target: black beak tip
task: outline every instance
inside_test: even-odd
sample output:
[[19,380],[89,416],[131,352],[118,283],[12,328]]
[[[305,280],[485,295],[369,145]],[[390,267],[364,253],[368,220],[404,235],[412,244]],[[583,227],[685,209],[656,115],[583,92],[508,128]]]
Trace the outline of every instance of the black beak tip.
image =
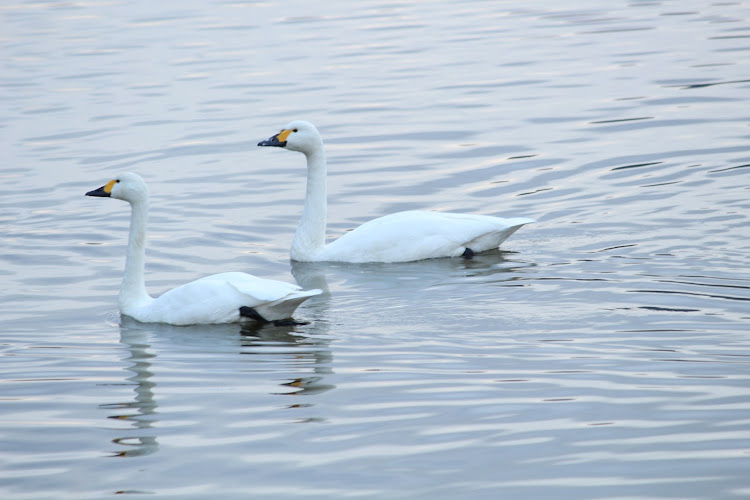
[[268,139],[259,142],[257,146],[262,146],[285,147],[287,143],[285,142],[287,141],[279,141],[277,137],[276,138],[275,136]]
[[95,190],[90,191],[85,194],[85,196],[102,197],[110,197],[110,193],[108,193],[104,190],[104,186],[101,187]]

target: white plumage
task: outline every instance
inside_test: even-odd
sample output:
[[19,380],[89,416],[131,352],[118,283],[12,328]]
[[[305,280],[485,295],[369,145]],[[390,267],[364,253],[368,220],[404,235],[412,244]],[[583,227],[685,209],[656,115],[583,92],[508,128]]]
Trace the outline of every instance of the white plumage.
[[410,211],[395,213],[369,221],[349,232],[327,245],[325,241],[327,212],[326,159],[322,138],[316,128],[309,122],[299,120],[289,123],[281,132],[266,140],[262,141],[257,145],[282,147],[305,154],[308,168],[307,187],[303,214],[292,243],[291,260],[308,262],[319,261],[332,261],[357,263],[372,262],[406,262],[432,258],[468,255],[496,248],[524,224],[534,222],[531,218],[504,218],[482,215],[422,211]]
[[149,197],[146,184],[139,175],[125,172],[98,189],[88,192],[86,196],[110,197],[125,200],[131,204],[131,219],[125,271],[118,299],[120,312],[141,322],[179,325],[228,323],[250,320],[278,321],[290,318],[295,309],[309,297],[320,294],[320,290],[304,291],[297,285],[274,280],[265,279],[241,272],[228,272],[205,277],[170,290],[156,298],[149,296],[145,289],[144,274],[146,230]]

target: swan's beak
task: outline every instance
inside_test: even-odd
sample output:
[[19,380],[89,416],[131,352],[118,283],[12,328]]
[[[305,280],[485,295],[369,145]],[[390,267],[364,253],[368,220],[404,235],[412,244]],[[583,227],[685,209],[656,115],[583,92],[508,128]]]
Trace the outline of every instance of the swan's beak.
[[287,137],[291,134],[292,130],[282,130],[282,131],[268,139],[262,141],[258,143],[258,146],[266,146],[285,147],[287,143]]
[[90,191],[85,194],[86,196],[103,197],[110,197],[114,184],[119,181],[113,180],[95,190]]
[[86,196],[103,197],[110,197],[111,193],[105,191],[106,186],[103,186],[95,190],[90,191],[85,194]]

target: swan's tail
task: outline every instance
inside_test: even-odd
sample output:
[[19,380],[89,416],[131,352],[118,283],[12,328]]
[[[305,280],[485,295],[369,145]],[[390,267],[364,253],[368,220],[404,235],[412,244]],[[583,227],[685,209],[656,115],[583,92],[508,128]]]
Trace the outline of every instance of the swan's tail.
[[254,309],[264,320],[269,321],[281,320],[291,318],[294,312],[304,301],[313,296],[321,294],[322,290],[316,289],[311,290],[302,290],[293,292],[282,298],[275,301],[264,304],[258,305]]
[[502,220],[508,225],[500,230],[494,231],[483,234],[464,244],[463,247],[470,249],[474,252],[482,252],[488,250],[497,248],[508,238],[524,225],[528,223],[536,222],[535,219],[527,218],[511,218]]

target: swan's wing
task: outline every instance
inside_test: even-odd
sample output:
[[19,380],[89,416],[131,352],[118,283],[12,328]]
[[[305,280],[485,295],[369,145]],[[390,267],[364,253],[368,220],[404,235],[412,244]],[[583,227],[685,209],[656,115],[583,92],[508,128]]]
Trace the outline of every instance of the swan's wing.
[[[264,279],[244,273],[231,272],[213,275],[202,278],[165,292],[150,304],[149,309],[153,321],[175,324],[201,324],[234,322],[239,320],[239,308],[243,306],[254,308],[276,302],[282,302],[286,297],[303,293],[299,286],[275,280]],[[265,318],[270,320],[279,318]]]
[[262,278],[245,273],[237,272],[228,272],[209,276],[200,279],[192,283],[197,283],[203,281],[218,281],[227,283],[237,290],[237,291],[251,299],[258,301],[267,302],[275,301],[302,289],[298,285],[276,280]]
[[310,297],[323,293],[320,289],[304,290],[294,284],[279,281],[260,278],[250,275],[239,273],[243,275],[232,280],[230,284],[247,297],[263,300],[252,306],[264,319],[270,321],[290,318],[298,306]]
[[352,262],[365,262],[369,261],[394,262],[461,255],[467,246],[478,252],[494,248],[524,224],[534,221],[525,217],[509,219],[480,215],[417,211],[407,211],[392,214],[367,222],[328,245],[325,252],[326,260],[346,260]]

